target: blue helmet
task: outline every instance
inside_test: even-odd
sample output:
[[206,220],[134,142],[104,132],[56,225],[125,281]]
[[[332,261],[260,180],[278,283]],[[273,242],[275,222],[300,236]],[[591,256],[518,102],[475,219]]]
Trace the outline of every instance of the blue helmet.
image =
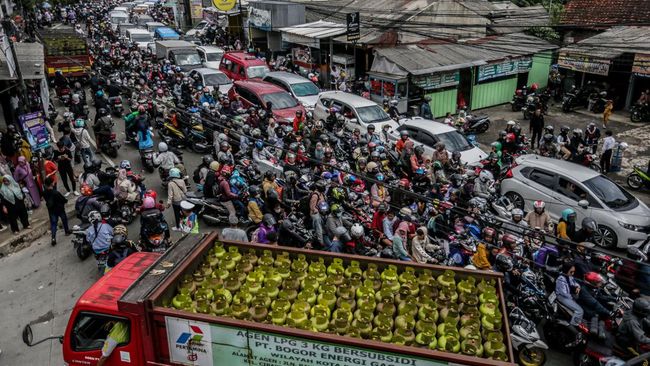
[[378,173],[376,176],[376,180],[382,182],[383,182],[385,178],[383,174],[382,173]]
[[264,145],[264,144],[262,140],[257,140],[255,143],[255,147],[258,149],[262,149]]
[[322,173],[321,177],[326,180],[329,180],[333,178],[332,173],[328,172],[330,171],[326,171]]
[[321,214],[326,214],[329,210],[329,204],[326,202],[325,201],[321,201],[318,205],[318,209]]
[[179,178],[181,177],[181,173],[179,169],[177,168],[173,168],[169,170],[169,176],[172,178]]
[[575,221],[576,213],[573,209],[569,208],[562,210],[562,218],[566,221],[568,222],[570,217],[572,217]]
[[96,93],[97,98],[98,97],[102,97],[104,96],[104,92],[102,90],[98,90]]

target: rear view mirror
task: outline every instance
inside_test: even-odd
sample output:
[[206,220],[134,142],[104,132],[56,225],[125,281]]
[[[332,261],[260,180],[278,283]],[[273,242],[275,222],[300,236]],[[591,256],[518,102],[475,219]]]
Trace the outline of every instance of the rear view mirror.
[[33,333],[30,325],[28,323],[24,328],[22,334],[22,338],[24,343],[29,346],[32,346],[33,338]]
[[580,200],[578,203],[578,204],[581,208],[585,209],[589,207],[589,202],[586,200]]
[[350,124],[351,123],[355,123],[354,124],[358,123],[358,120],[356,118],[352,118],[348,120]]

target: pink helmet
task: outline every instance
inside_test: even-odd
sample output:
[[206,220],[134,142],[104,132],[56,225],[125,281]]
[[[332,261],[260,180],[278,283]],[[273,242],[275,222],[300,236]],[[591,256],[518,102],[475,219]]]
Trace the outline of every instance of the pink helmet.
[[151,209],[155,207],[155,202],[154,198],[148,196],[144,198],[143,203],[143,208],[146,209]]

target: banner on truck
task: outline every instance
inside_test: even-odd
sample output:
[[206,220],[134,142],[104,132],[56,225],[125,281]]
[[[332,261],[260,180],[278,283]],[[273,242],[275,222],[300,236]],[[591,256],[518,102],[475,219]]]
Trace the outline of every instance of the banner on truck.
[[[378,366],[382,365],[417,366],[439,366],[448,365],[447,362],[426,359],[399,354],[395,354],[333,343],[315,341],[302,338],[292,337],[241,328],[237,328],[170,317],[166,317],[168,339],[170,350],[170,361],[186,365],[205,366],[221,365],[236,366],[285,366],[290,365],[313,366],[335,365],[340,366]],[[187,346],[194,337],[200,338],[198,345]]]

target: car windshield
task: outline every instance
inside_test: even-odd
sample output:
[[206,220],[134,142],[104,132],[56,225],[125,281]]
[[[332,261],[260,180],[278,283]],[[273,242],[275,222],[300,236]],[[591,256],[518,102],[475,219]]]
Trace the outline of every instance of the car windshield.
[[594,195],[602,201],[609,207],[613,209],[616,209],[624,207],[636,201],[636,200],[633,196],[618,185],[604,176],[600,175],[583,182],[583,183],[592,193]]
[[213,53],[206,53],[206,57],[207,61],[219,61],[222,59],[223,55],[223,53],[217,52]]
[[363,122],[368,123],[374,123],[384,121],[390,119],[387,113],[383,109],[376,105],[372,106],[362,107],[356,109],[357,115],[359,119]]
[[293,97],[289,94],[285,92],[277,92],[263,95],[262,98],[264,100],[265,104],[271,102],[273,110],[278,110],[295,107],[297,103]]
[[210,86],[215,85],[219,85],[230,84],[231,82],[226,76],[225,74],[221,73],[214,73],[210,74],[204,74],[204,76],[205,84]]
[[262,78],[270,71],[268,67],[266,66],[251,66],[246,69],[247,74],[248,78]]
[[132,41],[135,42],[151,42],[152,40],[152,39],[151,35],[147,34],[133,34],[131,37]]
[[301,97],[315,95],[319,94],[320,91],[316,85],[312,82],[304,82],[302,83],[292,84],[291,87],[293,91],[296,96]]
[[451,131],[436,135],[440,142],[444,143],[446,149],[452,152],[459,151],[465,151],[471,149],[473,146],[467,140],[464,136],[459,133],[455,131]]
[[201,30],[209,23],[205,22],[200,22],[194,29],[199,30]]
[[127,21],[127,17],[112,17],[112,22],[117,24],[126,23]]
[[201,63],[201,61],[199,55],[195,53],[190,53],[186,54],[179,54],[175,55],[175,60],[176,65],[182,66],[187,65],[196,65]]

